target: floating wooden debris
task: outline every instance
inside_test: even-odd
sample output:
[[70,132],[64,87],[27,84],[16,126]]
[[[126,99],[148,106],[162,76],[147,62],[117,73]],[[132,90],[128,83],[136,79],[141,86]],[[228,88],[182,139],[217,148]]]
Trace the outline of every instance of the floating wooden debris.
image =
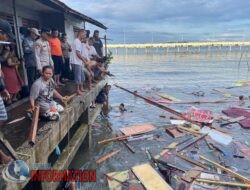
[[[126,140],[121,140],[124,145],[133,153],[135,153],[135,151],[133,147],[126,142]],[[119,135],[120,134],[116,133],[116,137],[119,137]]]
[[172,126],[174,127],[168,127],[166,128],[166,132],[174,138],[176,138],[181,137],[185,135],[185,133],[184,133],[177,128],[177,126]]
[[141,182],[147,190],[158,190],[156,189],[163,190],[172,190],[172,189],[158,173],[153,169],[151,165],[147,163],[148,164],[144,164],[137,166],[132,167],[132,170],[137,177]]
[[133,190],[144,190],[144,188],[143,186],[133,173],[131,170],[127,170],[123,171],[113,172],[106,174],[104,174],[107,178],[109,190],[122,190],[125,188]]
[[226,110],[222,110],[222,112],[228,116],[235,118],[238,117],[242,116],[246,117],[245,119],[240,121],[239,124],[244,128],[250,128],[250,112],[245,109],[241,108],[230,108]]
[[195,160],[189,158],[181,154],[177,153],[175,153],[175,155],[186,161],[191,163],[195,165],[200,167],[201,168],[208,170],[210,169],[210,168],[199,162]]
[[200,160],[201,159],[215,166],[215,167],[219,168],[224,171],[232,175],[236,178],[245,182],[246,183],[250,184],[250,180],[247,178],[227,168],[226,168],[223,166],[215,162],[210,160],[203,156],[200,156]]
[[187,182],[190,183],[194,181],[201,173],[201,168],[199,167],[195,167],[195,168],[190,170],[184,174],[185,175],[180,178]]
[[197,178],[196,181],[199,182],[211,184],[218,185],[228,186],[237,187],[241,187],[250,188],[250,184],[245,184],[233,182],[225,181],[221,181],[215,180],[205,179]]
[[193,141],[189,143],[183,147],[182,147],[176,151],[179,152],[180,152],[189,147],[200,140],[206,137],[207,135],[208,134],[203,134],[205,135],[202,135],[198,137]]
[[107,154],[106,155],[102,157],[97,160],[96,161],[97,164],[99,164],[110,158],[115,155],[121,151],[121,149],[119,149],[117,150]]
[[161,156],[162,156],[168,152],[172,149],[176,147],[178,143],[174,142],[171,143],[171,144],[167,146],[164,150],[160,152],[161,153],[153,157],[156,159],[159,159],[160,157]]
[[166,94],[158,94],[159,96],[167,100],[171,101],[180,102],[181,100],[170,95]]
[[100,141],[98,141],[98,144],[103,144],[111,142],[116,141],[127,139],[130,135],[120,135],[122,136],[118,136],[113,138],[107,139]]
[[247,118],[244,116],[240,116],[238,117],[229,119],[228,121],[224,122],[221,124],[220,123],[220,127],[221,127],[231,124],[236,123],[245,119]]
[[137,124],[139,125],[134,125],[129,127],[125,127],[120,129],[123,134],[126,135],[136,135],[146,133],[152,131],[156,129],[153,125],[149,124]]
[[146,102],[159,108],[169,112],[170,113],[175,115],[183,119],[199,126],[202,126],[202,124],[194,121],[190,120],[187,118],[181,113],[163,105],[149,99],[142,96],[137,93],[135,93],[120,86],[116,84],[113,86],[117,86],[116,87],[121,89],[129,93],[146,101]]

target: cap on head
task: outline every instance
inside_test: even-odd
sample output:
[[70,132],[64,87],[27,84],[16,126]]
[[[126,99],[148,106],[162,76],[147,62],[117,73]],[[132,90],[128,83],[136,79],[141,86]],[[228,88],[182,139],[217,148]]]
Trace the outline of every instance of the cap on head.
[[12,39],[15,39],[15,37],[12,31],[11,25],[6,21],[1,19],[0,20],[0,30],[6,34]]
[[36,36],[40,36],[40,34],[38,30],[39,29],[33,28],[32,29],[31,27],[30,32],[33,32]]

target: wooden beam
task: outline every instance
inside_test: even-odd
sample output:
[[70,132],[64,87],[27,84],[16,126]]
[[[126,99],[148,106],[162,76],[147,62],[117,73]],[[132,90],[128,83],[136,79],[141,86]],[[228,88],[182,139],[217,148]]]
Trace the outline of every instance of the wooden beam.
[[175,155],[181,158],[186,161],[191,163],[204,169],[209,170],[210,168],[199,162],[191,159],[183,155],[178,153],[174,153]]
[[29,144],[33,146],[35,144],[35,140],[37,132],[38,123],[39,115],[39,106],[36,106],[34,111],[33,114],[32,121],[29,134],[28,139]]
[[97,164],[99,164],[103,162],[109,158],[113,156],[121,151],[121,149],[119,149],[117,150],[112,152],[105,155],[97,160],[96,161]]
[[198,178],[196,179],[195,180],[195,181],[205,183],[217,185],[227,186],[238,187],[243,187],[250,188],[250,184],[245,184],[233,182],[230,182],[226,181],[228,182],[214,180],[206,179]]
[[214,165],[215,167],[219,168],[228,173],[234,176],[234,177],[247,183],[250,183],[250,180],[247,178],[227,168],[226,168],[223,166],[215,162],[210,160],[203,156],[200,156],[200,160],[201,159],[209,163]]

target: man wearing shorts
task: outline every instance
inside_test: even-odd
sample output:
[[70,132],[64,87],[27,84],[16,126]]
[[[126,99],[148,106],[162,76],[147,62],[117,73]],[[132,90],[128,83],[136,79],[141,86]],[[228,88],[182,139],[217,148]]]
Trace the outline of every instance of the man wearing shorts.
[[87,60],[82,56],[82,42],[81,44],[82,39],[86,38],[86,31],[81,29],[82,30],[79,30],[77,37],[74,41],[72,47],[72,53],[70,58],[70,62],[72,65],[73,70],[74,74],[74,80],[76,84],[76,91],[78,95],[83,95],[83,90],[84,92],[83,85],[83,84],[85,80],[84,69]]

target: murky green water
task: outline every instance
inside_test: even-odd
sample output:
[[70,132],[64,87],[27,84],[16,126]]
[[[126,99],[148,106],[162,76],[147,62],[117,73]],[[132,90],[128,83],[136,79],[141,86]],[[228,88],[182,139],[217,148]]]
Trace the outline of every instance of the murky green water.
[[[114,55],[114,59],[110,67],[111,72],[117,76],[108,80],[110,84],[116,83],[133,91],[136,90],[141,94],[147,96],[152,96],[159,92],[166,93],[184,101],[212,101],[222,99],[222,95],[214,92],[212,88],[220,88],[225,92],[229,92],[238,95],[242,94],[249,97],[249,87],[228,89],[223,89],[223,87],[228,87],[238,80],[249,80],[249,75],[247,61],[248,55],[244,54],[242,60],[239,65],[241,54],[240,52],[218,52],[214,51],[209,53],[172,53],[166,54]],[[87,162],[91,162],[90,168],[97,170],[98,179],[98,183],[94,184],[84,184],[82,189],[107,189],[107,183],[102,173],[125,170],[144,162],[149,162],[144,150],[148,147],[153,154],[157,154],[173,140],[171,137],[166,134],[164,125],[170,123],[168,118],[160,118],[159,115],[164,115],[169,116],[168,113],[150,105],[139,99],[113,86],[110,95],[110,104],[112,108],[108,120],[114,130],[119,131],[119,128],[140,123],[150,123],[156,126],[157,130],[152,133],[166,139],[163,143],[152,140],[137,141],[130,143],[137,152],[133,155],[122,143],[116,142],[98,146],[97,142],[104,139],[115,136],[115,131],[111,132],[106,126],[93,128],[92,135],[93,142],[89,151],[81,147],[71,166],[75,168],[79,168]],[[242,129],[236,124],[230,131],[235,134],[234,138],[250,144],[249,138],[246,137],[242,138],[242,135],[249,136],[249,131]],[[221,113],[221,110],[237,103],[229,104],[206,104],[198,105],[195,107],[209,109],[217,113]],[[121,152],[99,165],[95,164],[95,161],[102,156],[121,147]],[[186,111],[192,105],[172,105],[171,107],[179,111]],[[124,103],[128,111],[121,115],[117,109],[120,103]],[[200,91],[205,93],[205,97],[196,97],[190,93]],[[106,121],[99,117],[96,122],[105,124]]]

